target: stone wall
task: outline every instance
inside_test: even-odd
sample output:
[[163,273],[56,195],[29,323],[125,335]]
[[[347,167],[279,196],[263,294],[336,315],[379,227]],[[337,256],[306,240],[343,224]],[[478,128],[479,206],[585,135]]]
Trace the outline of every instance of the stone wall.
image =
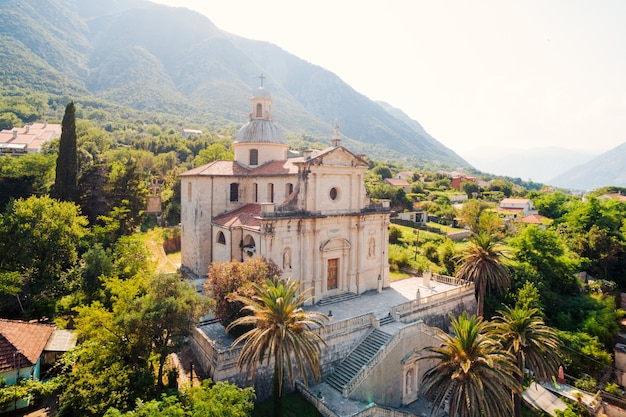
[[[459,314],[464,310],[473,312],[475,308],[473,287],[460,287],[454,290],[402,304],[391,309],[392,316],[399,322],[408,324],[395,335],[375,362],[370,364],[367,371],[362,374],[354,385],[350,397],[365,401],[372,401],[391,406],[398,406],[406,400],[406,385],[404,378],[409,366],[413,367],[415,382],[412,389],[415,393],[424,370],[429,368],[426,363],[417,361],[414,356],[425,346],[433,343],[433,331],[429,326],[438,327],[447,330],[449,323],[449,313]],[[333,372],[337,367],[379,323],[371,312],[360,316],[331,323],[320,330],[323,334],[327,347],[322,347],[321,362],[322,381]],[[191,345],[202,369],[215,381],[227,380],[242,386],[250,386],[251,380],[237,366],[240,348],[220,344],[219,341],[213,340],[200,328],[195,328],[191,340]],[[257,369],[254,381],[257,399],[261,401],[270,398],[272,394],[272,364],[264,364]],[[289,391],[293,388],[286,386],[284,390]]]

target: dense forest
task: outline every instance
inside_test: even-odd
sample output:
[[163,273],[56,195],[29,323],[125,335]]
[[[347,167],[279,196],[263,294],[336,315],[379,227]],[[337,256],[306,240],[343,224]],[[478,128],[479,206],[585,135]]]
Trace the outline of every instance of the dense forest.
[[[23,391],[0,389],[0,407],[28,391],[39,396],[54,393],[60,397],[60,415],[103,416],[125,415],[136,407],[147,415],[147,410],[180,409],[192,416],[212,401],[221,403],[222,415],[246,415],[252,408],[253,393],[227,384],[210,385],[166,397],[176,391],[176,373],[165,358],[182,346],[192,324],[212,306],[211,299],[197,295],[182,275],[159,274],[140,236],[158,227],[164,236],[176,236],[180,215],[180,172],[216,160],[233,158],[231,144],[237,126],[191,126],[204,132],[190,140],[180,134],[184,123],[145,113],[107,107],[97,102],[78,104],[56,97],[25,93],[0,98],[0,123],[4,129],[39,120],[42,114],[55,116],[46,120],[63,124],[65,132],[73,131],[74,148],[53,140],[41,153],[18,157],[0,156],[0,313],[3,318],[49,321],[76,331],[80,344],[64,360],[64,368],[51,371],[58,376],[45,384],[23,381]],[[447,234],[455,228],[469,230],[475,235],[486,234],[501,243],[510,277],[509,291],[488,293],[485,302],[485,318],[493,317],[504,307],[523,303],[537,309],[563,342],[562,358],[568,373],[579,381],[583,390],[603,389],[619,396],[621,392],[610,378],[613,364],[612,351],[624,314],[619,305],[619,293],[626,290],[626,202],[602,197],[609,193],[625,193],[624,189],[607,187],[581,197],[535,183],[509,178],[482,177],[487,186],[466,182],[460,192],[452,188],[449,176],[442,172],[414,171],[410,193],[383,182],[410,167],[371,160],[366,180],[367,191],[373,199],[391,199],[393,211],[423,210],[433,219],[417,233],[413,228],[394,224],[390,226],[389,261],[396,280],[401,278],[404,270],[432,271],[455,276],[470,242],[451,240]],[[530,198],[546,222],[541,226],[506,221],[497,214],[496,203],[504,197]],[[159,217],[146,213],[146,198],[154,192],[150,187],[155,179],[159,184],[163,210]],[[76,177],[58,175],[59,160],[64,168],[73,157]],[[467,197],[462,204],[452,204],[458,194]],[[237,407],[242,414],[228,414],[223,410]],[[75,123],[67,124],[69,104]],[[289,142],[297,148],[297,137]],[[138,397],[147,403],[136,404]]]

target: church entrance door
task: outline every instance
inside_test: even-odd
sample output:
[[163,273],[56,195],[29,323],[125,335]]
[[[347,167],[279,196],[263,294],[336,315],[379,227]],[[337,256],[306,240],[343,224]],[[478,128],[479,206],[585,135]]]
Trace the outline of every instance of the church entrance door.
[[328,259],[327,270],[327,288],[328,290],[337,288],[338,280],[338,258],[334,258],[332,259]]

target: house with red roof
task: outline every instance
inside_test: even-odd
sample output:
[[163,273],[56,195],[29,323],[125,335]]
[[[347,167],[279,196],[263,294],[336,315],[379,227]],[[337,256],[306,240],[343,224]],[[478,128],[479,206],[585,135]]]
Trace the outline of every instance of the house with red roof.
[[461,191],[461,185],[466,182],[478,183],[478,179],[476,177],[464,175],[465,174],[458,174],[460,175],[455,175],[451,177],[451,186],[458,191]]
[[35,153],[39,152],[44,144],[56,138],[60,137],[62,128],[60,124],[51,124],[44,122],[42,123],[35,123],[19,128],[7,129],[0,131],[0,155],[6,154],[19,156],[29,153]]
[[[6,385],[13,385],[22,379],[40,379],[43,352],[55,329],[53,325],[34,323],[12,320],[0,319],[0,378],[4,379]],[[29,406],[29,399],[23,399],[9,406],[5,411],[9,411]]]
[[386,178],[383,182],[397,188],[403,188],[406,193],[409,193],[411,190],[411,186],[405,179],[393,178]]

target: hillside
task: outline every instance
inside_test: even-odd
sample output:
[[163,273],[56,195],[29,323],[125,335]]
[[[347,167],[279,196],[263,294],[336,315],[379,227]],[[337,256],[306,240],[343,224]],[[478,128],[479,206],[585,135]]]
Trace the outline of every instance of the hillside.
[[613,149],[602,154],[583,164],[575,166],[552,179],[548,183],[559,187],[575,189],[590,190],[606,186],[615,186],[626,187],[626,142]]
[[375,159],[390,160],[418,167],[471,167],[466,161],[426,133],[419,124],[396,109],[372,101],[349,86],[333,73],[290,54],[273,44],[247,39],[223,32],[204,16],[186,9],[161,6],[146,1],[96,0],[9,0],[0,3],[0,18],[4,23],[0,27],[0,86],[3,95],[25,90],[73,98],[77,104],[95,99],[132,109],[170,116],[189,124],[194,123],[202,126],[239,125],[248,118],[250,91],[259,85],[258,74],[267,75],[265,84],[275,99],[275,117],[292,139],[328,143],[334,121],[338,120],[347,146],[355,152],[367,154]]

